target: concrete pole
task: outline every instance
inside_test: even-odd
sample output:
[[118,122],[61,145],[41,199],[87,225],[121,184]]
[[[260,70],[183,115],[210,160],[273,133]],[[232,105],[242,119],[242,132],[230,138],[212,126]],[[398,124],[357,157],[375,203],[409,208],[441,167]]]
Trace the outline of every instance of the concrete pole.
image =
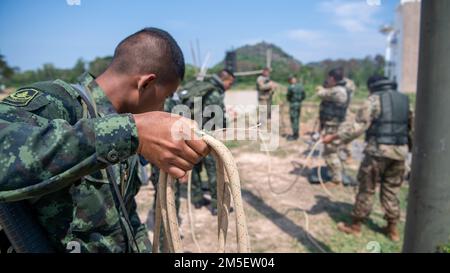
[[404,252],[435,252],[438,246],[449,243],[450,237],[450,15],[450,0],[422,0],[422,9],[420,53],[417,102],[412,171],[412,178],[408,201],[409,200],[405,235]]

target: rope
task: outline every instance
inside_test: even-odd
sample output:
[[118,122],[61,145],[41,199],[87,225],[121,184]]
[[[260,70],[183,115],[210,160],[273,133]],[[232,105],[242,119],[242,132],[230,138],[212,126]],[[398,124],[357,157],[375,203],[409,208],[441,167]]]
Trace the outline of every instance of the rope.
[[[239,174],[236,163],[231,153],[224,144],[213,137],[202,132],[197,132],[211,149],[212,154],[216,161],[217,172],[218,206],[218,234],[219,248],[218,252],[224,253],[227,238],[229,210],[232,196],[235,208],[237,237],[238,252],[243,253],[249,253],[251,250],[245,214],[243,206]],[[164,237],[167,242],[167,251],[174,253],[181,253],[183,249],[178,227],[179,227],[174,200],[174,179],[166,173],[162,172],[158,184],[159,188],[157,198],[157,202],[154,237],[153,252],[155,253],[159,252],[159,233],[162,221],[164,231]],[[193,232],[193,221],[191,221],[191,231],[195,239],[195,232]],[[189,199],[188,206],[190,205]]]
[[193,241],[196,246],[198,253],[202,253],[201,247],[200,246],[196,238],[195,227],[193,216],[192,205],[191,200],[192,195],[191,191],[192,187],[192,171],[190,171],[189,174],[187,188],[187,200],[188,216],[190,228],[191,236]]

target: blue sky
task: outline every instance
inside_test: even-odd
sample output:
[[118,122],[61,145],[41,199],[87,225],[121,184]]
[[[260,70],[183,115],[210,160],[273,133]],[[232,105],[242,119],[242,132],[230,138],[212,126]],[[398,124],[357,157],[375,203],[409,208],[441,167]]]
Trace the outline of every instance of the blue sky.
[[[384,52],[385,38],[377,32],[380,25],[393,22],[398,0],[229,0],[222,1],[202,0],[46,0],[0,0],[0,53],[6,56],[8,63],[23,70],[36,68],[45,63],[52,63],[59,67],[72,67],[78,58],[90,60],[97,56],[111,55],[117,43],[128,35],[146,26],[160,27],[170,32],[179,43],[185,54],[186,62],[191,63],[190,43],[199,40],[202,54],[211,53],[211,65],[223,59],[226,50],[246,44],[253,44],[262,40],[275,43],[302,62],[318,61],[328,58],[339,58],[362,57]],[[369,5],[380,1],[382,5]],[[78,1],[81,5],[72,5]]]

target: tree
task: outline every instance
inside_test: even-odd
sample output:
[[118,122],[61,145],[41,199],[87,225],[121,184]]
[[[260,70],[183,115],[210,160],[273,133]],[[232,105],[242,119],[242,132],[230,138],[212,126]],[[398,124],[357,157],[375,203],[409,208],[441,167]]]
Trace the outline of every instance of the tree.
[[4,55],[0,54],[0,84],[3,84],[10,79],[14,74],[14,69],[9,66],[6,61]]

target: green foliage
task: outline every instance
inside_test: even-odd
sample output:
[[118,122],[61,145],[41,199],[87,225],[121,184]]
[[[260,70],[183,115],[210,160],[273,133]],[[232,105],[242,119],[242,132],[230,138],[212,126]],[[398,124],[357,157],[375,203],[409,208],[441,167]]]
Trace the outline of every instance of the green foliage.
[[183,83],[185,83],[194,80],[197,74],[197,68],[192,65],[188,64],[186,64],[185,75]]
[[14,74],[14,69],[8,65],[3,55],[0,54],[0,84],[4,84],[4,82],[9,80]]
[[[359,90],[365,90],[365,84],[369,76],[375,73],[382,73],[384,65],[384,60],[382,56],[368,57],[361,59],[339,60],[328,60],[304,65],[300,62],[277,46],[265,42],[254,45],[247,45],[236,49],[238,66],[238,71],[251,71],[263,69],[266,65],[266,53],[268,49],[272,50],[272,70],[271,78],[275,81],[281,84],[287,84],[287,79],[289,75],[296,75],[303,84],[307,93],[308,97],[312,97],[316,86],[322,84],[325,79],[327,71],[336,67],[343,67],[350,78],[354,80],[357,85]],[[2,55],[0,55],[0,80],[9,85],[20,86],[39,81],[52,80],[58,78],[70,82],[75,82],[78,76],[84,72],[86,68],[94,75],[98,76],[108,67],[112,60],[112,56],[98,57],[88,63],[80,58],[73,67],[68,69],[63,69],[57,68],[52,64],[45,64],[39,69],[20,72],[15,70],[7,65]],[[254,76],[238,77],[235,88],[248,89],[254,89],[257,75]],[[195,78],[197,71],[194,66],[187,64],[186,69],[185,82],[189,81]],[[223,60],[208,71],[209,74],[215,73],[221,70],[224,66]],[[365,96],[366,92],[357,92],[357,96]]]
[[76,63],[73,68],[69,69],[62,69],[56,68],[53,64],[49,63],[45,64],[40,68],[36,70],[30,70],[22,72],[16,72],[6,83],[13,86],[21,86],[29,84],[34,82],[41,81],[45,81],[57,79],[61,79],[70,82],[75,82],[78,76],[84,72],[86,64],[82,59],[78,59]]
[[[275,45],[264,42],[254,45],[247,45],[236,49],[237,55],[237,62],[238,72],[261,70],[266,67],[266,53],[270,48],[272,51],[272,61],[271,65],[273,70],[271,76],[272,79],[279,82],[286,82],[289,75],[299,73],[302,65],[300,61],[297,60],[290,55],[284,52],[282,49]],[[255,84],[257,76],[238,77],[238,84],[248,85],[252,83],[253,89]],[[218,71],[224,67],[224,60],[213,67],[210,71],[212,73]]]
[[[328,59],[320,62],[311,63],[304,65],[293,57],[275,45],[263,42],[255,45],[247,45],[236,49],[237,55],[237,64],[239,72],[246,71],[260,70],[266,66],[266,53],[268,49],[272,49],[272,70],[271,78],[275,81],[285,84],[289,75],[296,75],[303,84],[308,95],[310,98],[314,93],[315,87],[322,84],[326,78],[327,72],[332,69],[338,67],[343,67],[345,72],[355,83],[362,92],[358,92],[357,96],[367,96],[366,82],[368,78],[374,74],[383,74],[384,64],[384,58],[379,55],[372,57],[369,56],[363,59],[337,60],[332,60]],[[238,78],[235,88],[250,88],[254,89],[257,76],[247,76]],[[223,61],[213,67],[210,71],[210,73],[218,71],[224,67]]]
[[108,56],[104,57],[98,57],[89,63],[89,72],[96,76],[97,76],[103,73],[111,63],[113,57],[111,56]]
[[448,243],[445,245],[439,246],[437,250],[438,253],[443,253],[450,254],[450,240],[449,243]]

